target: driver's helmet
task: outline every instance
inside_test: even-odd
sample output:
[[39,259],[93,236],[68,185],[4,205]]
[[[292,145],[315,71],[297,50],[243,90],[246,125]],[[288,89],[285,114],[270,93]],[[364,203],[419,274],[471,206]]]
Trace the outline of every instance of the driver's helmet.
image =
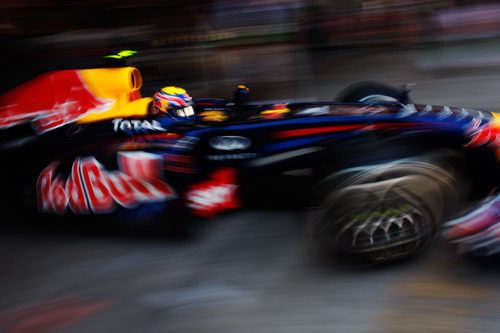
[[173,86],[162,87],[158,92],[156,92],[153,96],[152,112],[156,114],[164,114],[176,118],[185,118],[194,116],[193,102],[191,97],[184,89]]

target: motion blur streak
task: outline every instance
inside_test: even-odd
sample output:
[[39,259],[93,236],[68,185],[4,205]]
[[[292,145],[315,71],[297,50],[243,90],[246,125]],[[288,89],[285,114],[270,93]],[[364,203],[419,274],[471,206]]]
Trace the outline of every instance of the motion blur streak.
[[102,301],[94,303],[83,302],[75,298],[66,298],[64,299],[54,300],[0,313],[0,328],[4,329],[6,333],[21,333],[36,332],[41,333],[58,331],[67,328],[91,315],[96,312],[110,305],[111,301]]
[[[409,262],[377,269],[314,261],[303,234],[304,212],[253,211],[224,215],[203,224],[202,236],[186,242],[171,241],[159,235],[120,237],[94,230],[73,230],[72,220],[63,220],[68,230],[40,228],[43,221],[35,220],[36,229],[9,229],[3,225],[8,219],[3,216],[0,237],[0,331],[10,333],[41,332],[313,332],[500,332],[500,287],[498,281],[498,257],[487,268],[457,255],[455,247],[440,241],[428,253]],[[40,74],[53,70],[131,65],[140,69],[144,77],[143,96],[149,96],[165,85],[183,86],[195,99],[208,96],[229,97],[235,85],[243,83],[251,89],[251,101],[280,100],[329,100],[350,83],[365,80],[381,80],[395,86],[410,84],[410,98],[416,102],[500,111],[500,5],[497,1],[477,0],[360,0],[356,1],[286,0],[195,0],[186,2],[151,0],[14,1],[0,0],[0,94]],[[189,170],[193,161],[173,160],[163,168]],[[493,219],[487,221],[497,225],[498,210],[487,211]],[[496,135],[487,127],[478,140]],[[63,111],[72,106],[65,100],[57,101]],[[256,161],[266,166],[277,161],[263,158]],[[122,50],[138,51],[130,57],[120,56]],[[28,102],[39,107],[41,101],[33,96]],[[103,101],[89,99],[94,106]]]

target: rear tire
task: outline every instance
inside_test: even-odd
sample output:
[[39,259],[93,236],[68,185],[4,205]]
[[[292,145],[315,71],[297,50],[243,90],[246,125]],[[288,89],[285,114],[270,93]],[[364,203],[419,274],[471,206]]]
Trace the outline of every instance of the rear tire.
[[392,102],[399,102],[405,104],[409,101],[406,91],[384,84],[378,82],[366,81],[362,81],[349,86],[339,93],[335,100],[336,101],[342,103],[354,103],[358,102],[363,103]]

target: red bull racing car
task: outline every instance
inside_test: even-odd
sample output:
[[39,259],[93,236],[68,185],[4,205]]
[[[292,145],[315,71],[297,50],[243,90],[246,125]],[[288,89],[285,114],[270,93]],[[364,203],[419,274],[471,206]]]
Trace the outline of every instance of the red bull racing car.
[[[223,211],[243,207],[306,207],[312,210],[309,226],[321,249],[330,254],[346,254],[378,262],[401,259],[419,252],[441,234],[445,222],[444,236],[461,244],[462,249],[486,255],[498,252],[499,199],[491,195],[499,182],[498,171],[499,122],[496,114],[486,111],[409,103],[407,91],[368,81],[351,86],[339,94],[335,102],[248,103],[246,86],[238,86],[235,97],[230,99],[200,99],[192,101],[181,88],[167,87],[152,98],[141,97],[142,76],[135,67],[55,71],[44,74],[8,92],[1,97],[0,124],[2,163],[2,202],[7,204],[4,211],[30,212],[56,217],[83,216],[89,219],[104,217],[100,223],[144,223],[148,221],[167,225],[183,222],[182,216],[212,217]],[[465,203],[477,203],[464,217],[458,217]],[[175,104],[176,114],[160,112]]]

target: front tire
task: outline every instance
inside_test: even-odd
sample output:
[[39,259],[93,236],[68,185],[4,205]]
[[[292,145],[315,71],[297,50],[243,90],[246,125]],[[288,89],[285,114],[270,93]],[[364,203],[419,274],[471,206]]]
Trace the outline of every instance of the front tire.
[[313,233],[321,251],[327,255],[346,255],[373,263],[381,263],[405,259],[418,253],[430,244],[439,234],[441,223],[446,215],[455,209],[459,198],[456,175],[433,163],[414,161],[401,162],[403,163],[371,167],[357,173],[331,191],[313,217],[311,223]]

